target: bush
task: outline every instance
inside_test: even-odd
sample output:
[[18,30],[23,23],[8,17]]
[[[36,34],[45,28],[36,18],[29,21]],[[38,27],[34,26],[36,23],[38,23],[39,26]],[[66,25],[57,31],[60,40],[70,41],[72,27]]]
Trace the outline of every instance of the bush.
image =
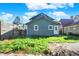
[[21,39],[23,40],[19,39],[15,39],[17,40],[12,40],[14,41],[9,40],[10,42],[11,43],[3,41],[4,42],[0,44],[0,53],[7,53],[12,52],[23,51],[27,53],[42,53],[44,50],[45,49],[47,48],[47,42],[43,41],[45,40],[41,40],[35,39],[37,40],[27,39]]

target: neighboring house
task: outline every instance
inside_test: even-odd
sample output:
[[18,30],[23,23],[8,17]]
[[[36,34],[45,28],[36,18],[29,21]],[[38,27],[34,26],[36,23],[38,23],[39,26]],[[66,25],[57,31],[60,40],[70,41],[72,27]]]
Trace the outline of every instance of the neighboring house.
[[73,20],[71,19],[62,19],[60,20],[61,24],[61,34],[67,34],[68,33],[67,30],[68,32],[67,27],[68,26],[73,23]]
[[0,22],[0,39],[5,39],[13,37],[13,28],[12,24],[4,23],[5,22]]
[[30,21],[31,22],[26,23],[27,27],[27,36],[46,36],[59,35],[59,29],[60,23],[56,21],[53,21],[55,20],[43,13],[41,13],[39,14],[38,15],[31,18]]
[[20,25],[20,18],[18,17],[16,17],[13,22],[13,24],[11,24],[4,22],[0,22],[0,39],[6,39],[16,37],[21,36],[25,36],[25,32],[26,32],[24,27],[22,26],[24,25]]
[[72,16],[71,19],[61,19],[60,21],[62,26],[62,30],[64,34],[77,34],[78,36],[79,32],[79,15],[75,16]]

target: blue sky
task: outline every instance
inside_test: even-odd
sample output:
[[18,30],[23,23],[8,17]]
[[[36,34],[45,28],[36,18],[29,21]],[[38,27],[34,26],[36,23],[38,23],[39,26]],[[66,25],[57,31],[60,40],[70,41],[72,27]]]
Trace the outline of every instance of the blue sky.
[[6,21],[7,22],[11,22],[16,18],[14,17],[19,16],[20,17],[22,22],[25,23],[29,21],[29,17],[30,18],[38,14],[43,12],[44,13],[51,17],[56,19],[57,20],[61,19],[62,18],[70,18],[70,16],[72,16],[79,15],[79,4],[77,3],[34,3],[36,4],[32,3],[0,3],[0,19]]

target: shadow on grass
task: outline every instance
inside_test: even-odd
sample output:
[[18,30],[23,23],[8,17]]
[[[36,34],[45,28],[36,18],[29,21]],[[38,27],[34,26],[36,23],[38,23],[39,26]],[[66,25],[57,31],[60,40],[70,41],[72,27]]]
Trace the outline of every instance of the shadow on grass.
[[33,39],[40,39],[40,38],[44,39],[42,38],[46,39],[50,37],[61,37],[59,35],[57,36],[30,36],[22,37],[12,38],[15,39],[28,39],[26,38]]
[[12,38],[15,39],[28,39],[26,38],[33,39],[37,39],[44,38],[48,38],[50,36],[45,37],[37,36],[33,36],[31,37],[22,37]]
[[79,40],[79,36],[77,35],[69,35],[63,38],[66,40]]
[[[33,39],[42,39],[40,38],[45,39],[46,39],[50,37],[64,37],[65,40],[79,40],[79,36],[73,35],[60,35],[56,36],[29,36],[31,37],[27,36],[21,37],[21,36],[9,39],[9,40],[22,39],[28,39],[26,38]],[[4,38],[4,40],[5,40],[5,39]]]

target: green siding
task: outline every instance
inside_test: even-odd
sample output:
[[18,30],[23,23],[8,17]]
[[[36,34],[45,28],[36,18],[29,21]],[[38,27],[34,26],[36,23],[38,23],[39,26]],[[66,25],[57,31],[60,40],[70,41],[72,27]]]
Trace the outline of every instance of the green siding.
[[[28,24],[27,35],[30,36],[36,36],[34,35],[43,36],[50,36],[54,35],[54,32],[53,31],[55,30],[48,30],[48,25],[55,25],[53,23],[45,19],[38,19],[40,20],[35,20],[32,22]],[[38,31],[34,31],[34,25],[38,25],[39,26],[39,30]],[[52,28],[54,29],[54,27]]]

